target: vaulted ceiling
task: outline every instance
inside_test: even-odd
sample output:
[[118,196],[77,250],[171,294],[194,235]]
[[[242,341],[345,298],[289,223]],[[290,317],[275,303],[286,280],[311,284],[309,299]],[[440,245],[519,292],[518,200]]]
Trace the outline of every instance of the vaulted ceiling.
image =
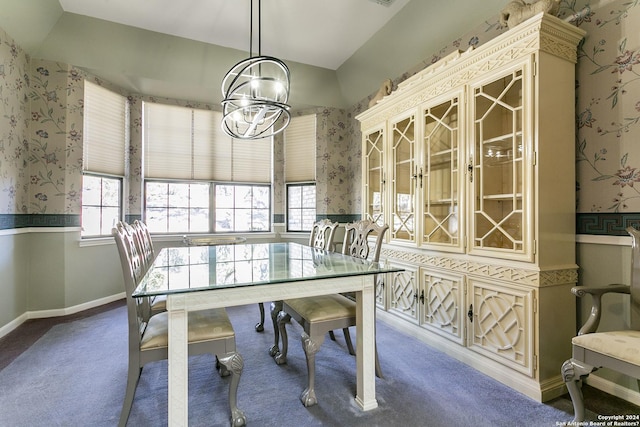
[[[250,0],[0,0],[0,26],[32,57],[64,62],[80,67],[134,92],[217,104],[221,99],[220,81],[232,65],[248,56],[250,37]],[[475,27],[496,16],[508,0],[263,0],[261,10],[261,53],[282,58],[291,68],[291,103],[294,109],[315,106],[347,107],[375,92],[384,79],[397,77]],[[254,0],[253,51],[258,51],[258,0]]]

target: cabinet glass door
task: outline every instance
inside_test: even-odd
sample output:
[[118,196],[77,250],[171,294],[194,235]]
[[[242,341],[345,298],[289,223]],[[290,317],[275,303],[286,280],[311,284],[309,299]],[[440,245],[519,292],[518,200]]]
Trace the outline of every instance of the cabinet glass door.
[[473,159],[469,165],[470,179],[472,183],[474,196],[473,205],[471,251],[475,250],[505,253],[520,254],[525,252],[525,243],[523,239],[525,224],[525,173],[528,169],[525,163],[526,146],[523,137],[524,122],[523,83],[524,72],[522,68],[518,68],[502,77],[472,88],[474,113],[474,140]]
[[456,97],[431,107],[426,107],[423,111],[424,125],[423,123],[422,169],[418,175],[422,189],[423,211],[422,243],[428,245],[447,246],[452,249],[457,248],[461,250],[459,224],[460,207],[459,200],[459,102],[460,96]]
[[391,158],[393,170],[391,178],[392,186],[391,191],[392,221],[390,225],[391,233],[391,239],[410,242],[415,242],[415,193],[417,177],[417,170],[415,166],[415,114],[391,123]]
[[365,134],[363,151],[364,155],[364,165],[365,177],[364,175],[365,193],[364,207],[365,218],[370,220],[381,226],[385,223],[384,214],[384,168],[384,132],[382,128]]

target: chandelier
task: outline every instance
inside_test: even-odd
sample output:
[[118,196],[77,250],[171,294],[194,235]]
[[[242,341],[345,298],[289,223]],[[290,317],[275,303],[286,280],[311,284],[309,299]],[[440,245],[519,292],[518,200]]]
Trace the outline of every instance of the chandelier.
[[222,128],[225,133],[232,137],[240,139],[257,139],[272,136],[284,130],[289,123],[291,117],[287,103],[289,94],[290,76],[288,67],[280,60],[274,57],[261,55],[261,0],[258,0],[258,56],[253,56],[253,0],[251,0],[251,5],[249,58],[239,62],[228,71],[222,82],[222,92],[223,96],[222,107],[223,113]]

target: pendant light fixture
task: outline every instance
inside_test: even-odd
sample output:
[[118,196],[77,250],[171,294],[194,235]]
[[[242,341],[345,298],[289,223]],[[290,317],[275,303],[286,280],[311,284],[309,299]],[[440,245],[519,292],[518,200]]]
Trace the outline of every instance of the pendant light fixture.
[[222,105],[223,113],[222,128],[225,133],[235,138],[242,139],[256,139],[269,137],[283,131],[289,123],[291,117],[287,103],[289,94],[290,76],[288,67],[280,60],[274,57],[261,55],[261,0],[258,0],[258,56],[253,56],[253,0],[251,1],[249,57],[233,66],[227,73],[222,82],[222,90],[223,98]]

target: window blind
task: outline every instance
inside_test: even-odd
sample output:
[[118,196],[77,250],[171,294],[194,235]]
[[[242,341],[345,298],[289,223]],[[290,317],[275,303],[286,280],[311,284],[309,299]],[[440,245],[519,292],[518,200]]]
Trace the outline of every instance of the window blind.
[[192,160],[192,145],[191,140],[192,114],[190,109],[183,107],[146,103],[144,103],[144,144],[145,178],[193,179]]
[[144,125],[145,177],[163,179],[213,180],[217,181],[271,183],[271,170],[272,148],[271,139],[248,141],[235,140],[224,133],[221,128],[222,113],[160,104],[144,103]]
[[83,137],[83,171],[110,174],[124,177],[125,171],[126,145],[128,132],[127,105],[125,97],[85,80],[84,91]]
[[294,117],[284,132],[285,148],[285,182],[292,182],[315,181],[316,177],[316,115],[305,115],[307,116]]
[[216,180],[238,182],[244,182],[267,183],[271,182],[272,158],[272,152],[273,138],[267,138],[252,140],[241,140],[233,138],[225,134],[220,125],[222,118],[222,113],[216,111],[215,115],[217,124],[216,129],[216,141],[225,141],[221,144],[216,143],[216,150],[217,156],[214,176]]

